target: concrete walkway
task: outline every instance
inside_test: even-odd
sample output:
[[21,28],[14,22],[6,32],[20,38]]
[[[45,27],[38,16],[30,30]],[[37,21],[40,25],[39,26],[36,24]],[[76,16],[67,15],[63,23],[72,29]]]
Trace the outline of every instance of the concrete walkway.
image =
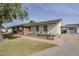
[[31,54],[31,56],[79,56],[79,34],[65,34],[61,36],[62,42],[62,44],[58,46],[47,49],[42,51]]

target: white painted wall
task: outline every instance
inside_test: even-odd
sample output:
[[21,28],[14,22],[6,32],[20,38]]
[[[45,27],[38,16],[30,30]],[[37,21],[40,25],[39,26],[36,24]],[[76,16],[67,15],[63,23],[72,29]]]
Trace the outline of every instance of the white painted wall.
[[49,24],[48,27],[48,34],[57,35],[57,24]]
[[[56,24],[47,24],[47,30],[48,28],[47,34],[51,34],[54,35],[52,34],[56,35],[60,35],[61,33],[61,32],[62,20],[60,23]],[[41,33],[43,34],[47,33],[43,31],[43,26],[45,25],[39,25],[39,31],[37,33],[36,29],[36,26],[31,26],[31,32],[33,32],[34,34]]]
[[36,32],[35,28],[36,30],[35,26],[31,26],[30,29],[32,33],[35,33]]
[[63,21],[59,22],[61,23],[58,23],[57,28],[57,32],[59,36],[61,33],[61,26],[63,25]]
[[79,27],[77,27],[77,33],[79,33]]
[[62,21],[57,24],[54,24],[48,25],[48,30],[49,28],[48,33],[50,33],[56,35],[60,35],[61,33],[61,31]]
[[43,26],[41,24],[39,27],[39,31],[36,31],[36,26],[31,26],[31,32],[35,34],[39,33],[43,33]]

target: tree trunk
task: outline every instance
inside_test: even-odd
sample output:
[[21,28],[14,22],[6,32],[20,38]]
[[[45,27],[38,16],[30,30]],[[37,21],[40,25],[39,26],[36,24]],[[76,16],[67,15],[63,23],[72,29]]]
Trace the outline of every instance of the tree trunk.
[[2,27],[0,23],[0,41],[3,41],[4,39],[3,35],[2,34],[1,27]]
[[3,41],[4,39],[4,38],[1,32],[0,33],[0,41]]

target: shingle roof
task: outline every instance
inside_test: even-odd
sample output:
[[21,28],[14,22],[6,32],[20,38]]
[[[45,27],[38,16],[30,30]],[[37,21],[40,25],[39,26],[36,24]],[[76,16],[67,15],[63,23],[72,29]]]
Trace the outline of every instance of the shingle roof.
[[39,25],[51,24],[55,24],[59,23],[62,19],[57,19],[55,20],[46,21],[40,22],[35,22],[26,24],[16,25],[19,26],[28,26]]
[[79,24],[69,24],[65,25],[68,26],[79,27]]
[[62,19],[58,19],[54,20],[47,21],[39,22],[31,23],[28,25],[38,25],[49,24],[55,24],[59,23]]
[[70,28],[74,27],[75,29],[75,26],[62,26],[62,28]]

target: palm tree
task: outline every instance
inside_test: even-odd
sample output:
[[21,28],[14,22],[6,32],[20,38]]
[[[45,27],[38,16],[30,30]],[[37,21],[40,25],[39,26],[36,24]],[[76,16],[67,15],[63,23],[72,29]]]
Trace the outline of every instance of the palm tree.
[[[28,14],[22,7],[23,5],[19,3],[0,3],[0,30],[1,28],[3,23],[12,21],[17,19],[18,17],[21,21],[24,17],[25,19]],[[0,40],[3,40],[3,37],[1,33],[1,29],[0,31]]]

